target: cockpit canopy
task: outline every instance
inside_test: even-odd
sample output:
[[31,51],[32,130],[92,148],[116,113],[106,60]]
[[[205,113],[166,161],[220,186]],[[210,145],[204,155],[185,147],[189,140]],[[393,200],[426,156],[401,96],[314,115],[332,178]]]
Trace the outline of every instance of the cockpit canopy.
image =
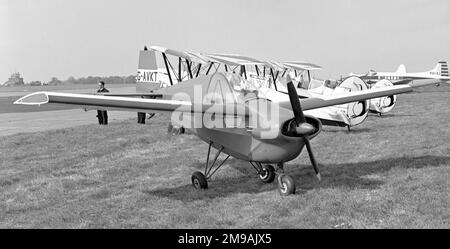
[[[261,92],[259,91],[260,87],[253,81],[247,80],[237,74],[233,73],[225,73],[223,74],[218,74],[212,78],[207,90],[206,98],[205,100],[209,103],[215,103],[222,104],[226,103],[245,102],[251,99],[260,98],[265,98]],[[224,75],[226,79],[221,79]]]

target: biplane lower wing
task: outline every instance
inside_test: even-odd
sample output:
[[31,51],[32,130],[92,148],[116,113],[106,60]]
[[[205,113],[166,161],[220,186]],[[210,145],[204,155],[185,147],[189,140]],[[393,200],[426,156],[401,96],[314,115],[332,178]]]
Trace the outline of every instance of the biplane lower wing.
[[[403,85],[399,86],[395,86],[382,88],[364,90],[351,92],[342,94],[330,95],[301,99],[301,104],[304,111],[325,107],[343,104],[355,102],[364,100],[369,99],[398,94],[405,93],[413,91],[412,87],[408,85]],[[291,105],[289,101],[278,102],[280,106],[290,109],[290,105]]]

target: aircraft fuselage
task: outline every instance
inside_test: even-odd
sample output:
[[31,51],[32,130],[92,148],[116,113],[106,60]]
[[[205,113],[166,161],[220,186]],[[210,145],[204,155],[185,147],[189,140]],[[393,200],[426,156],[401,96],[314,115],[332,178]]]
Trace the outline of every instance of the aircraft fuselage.
[[[193,79],[189,82],[185,82],[159,91],[165,98],[176,99],[177,94],[182,92],[184,96],[197,101],[206,101],[209,105],[211,100],[218,104],[228,101],[235,102],[246,109],[246,113],[224,116],[206,113],[182,113],[183,116],[176,116],[172,118],[172,122],[189,130],[207,143],[211,143],[214,148],[221,149],[225,153],[242,160],[265,163],[277,163],[290,161],[298,156],[305,145],[304,138],[298,136],[286,135],[286,123],[293,119],[292,111],[279,106],[276,102],[260,97],[252,91],[248,92],[244,95],[242,91],[238,91],[228,83],[230,81],[220,74],[213,76],[204,76]],[[316,132],[308,137],[311,139],[321,131],[321,125],[319,120],[311,116],[307,116],[307,120],[316,128]],[[212,92],[220,98],[208,98]],[[235,96],[225,96],[225,93],[231,93]]]

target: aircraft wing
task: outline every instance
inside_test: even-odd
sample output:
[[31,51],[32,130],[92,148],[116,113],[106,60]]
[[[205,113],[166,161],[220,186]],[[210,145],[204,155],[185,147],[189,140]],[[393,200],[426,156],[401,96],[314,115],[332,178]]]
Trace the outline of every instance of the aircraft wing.
[[406,79],[402,80],[393,82],[392,81],[393,85],[399,85],[408,84],[413,80],[411,79]]
[[162,94],[154,93],[97,93],[97,95],[108,96],[125,97],[146,97],[161,98],[162,96]]
[[[303,111],[314,109],[330,106],[337,105],[375,98],[410,92],[414,89],[408,85],[399,85],[401,86],[396,86],[374,89],[370,89],[352,92],[341,94],[321,96],[302,99],[300,100]],[[284,101],[279,103],[282,107],[291,109],[291,105],[289,101]]]
[[[237,110],[241,106],[229,105],[231,106],[217,104],[213,105],[209,105],[193,103],[189,101],[153,99],[128,97],[107,96],[87,94],[62,93],[58,92],[37,92],[26,95],[13,103],[16,104],[33,105],[52,104],[76,106],[85,109],[114,110],[124,111],[143,112],[168,112],[177,111],[182,112],[213,113],[227,115],[245,115],[245,109],[241,110]],[[230,113],[226,112],[230,109]]]

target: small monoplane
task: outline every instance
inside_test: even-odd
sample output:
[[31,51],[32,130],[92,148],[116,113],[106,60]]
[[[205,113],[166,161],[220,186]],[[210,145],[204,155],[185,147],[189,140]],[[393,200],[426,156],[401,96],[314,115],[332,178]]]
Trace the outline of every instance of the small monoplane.
[[[171,122],[179,123],[209,145],[204,172],[194,172],[191,178],[193,186],[198,189],[206,189],[211,178],[230,156],[246,161],[255,168],[263,182],[268,183],[278,180],[279,192],[283,195],[295,194],[295,182],[290,176],[283,173],[283,167],[284,163],[295,159],[306,146],[312,165],[317,176],[320,180],[319,168],[311,147],[310,141],[321,132],[322,122],[312,115],[305,115],[304,111],[330,106],[337,105],[413,91],[411,87],[407,85],[357,91],[343,94],[306,98],[300,100],[295,87],[289,76],[287,86],[289,101],[272,102],[266,94],[282,94],[270,89],[264,93],[250,82],[237,74],[231,73],[215,73],[210,75],[197,77],[165,88],[158,92],[162,99],[153,99],[54,92],[38,92],[27,95],[17,100],[14,104],[35,105],[49,104],[77,106],[84,109],[101,109],[140,112],[171,112]],[[211,164],[210,160],[211,147],[217,150]],[[223,153],[228,156],[218,164],[218,157]],[[272,163],[278,167],[276,171]]]

